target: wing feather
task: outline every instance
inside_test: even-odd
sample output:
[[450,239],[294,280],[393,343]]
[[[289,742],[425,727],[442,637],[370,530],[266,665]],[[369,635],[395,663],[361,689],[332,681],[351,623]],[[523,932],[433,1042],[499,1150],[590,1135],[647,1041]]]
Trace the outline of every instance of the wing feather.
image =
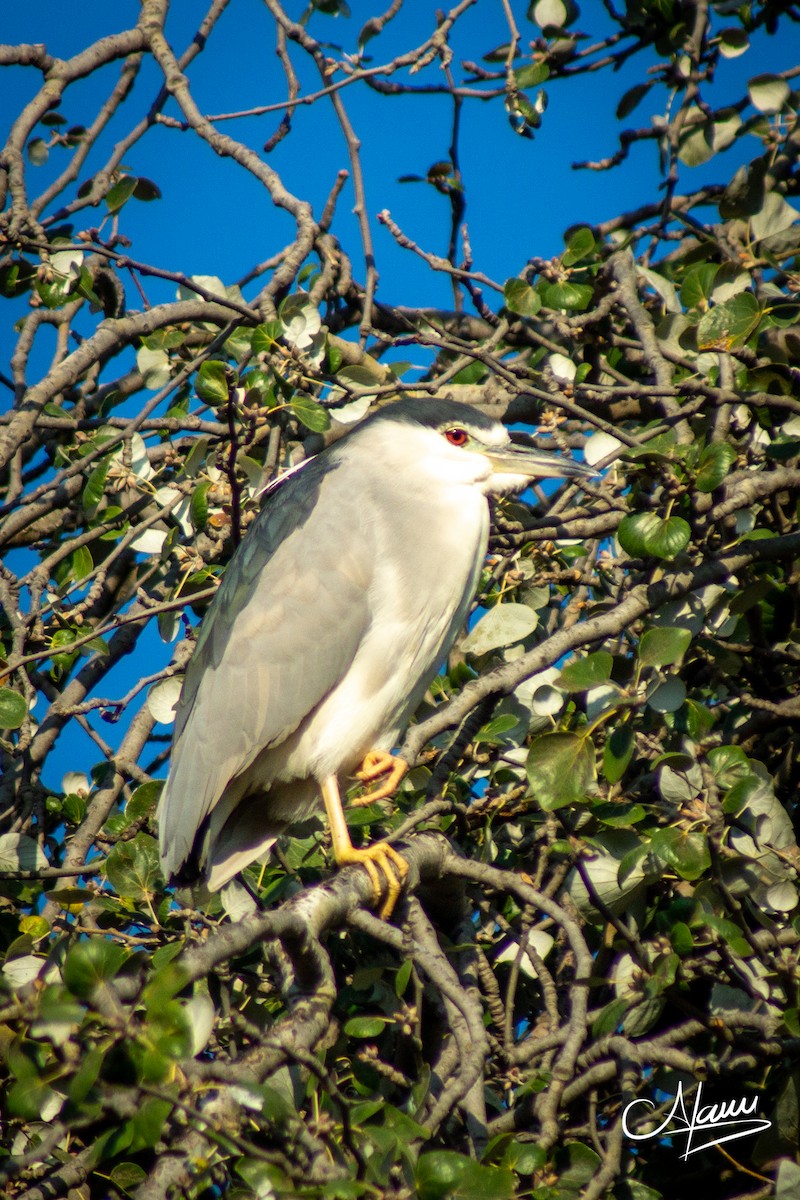
[[[288,738],[343,677],[369,625],[367,590],[372,569],[368,540],[342,528],[343,512],[352,513],[352,505],[344,505],[334,459],[317,459],[278,490],[258,516],[234,556],[205,619],[186,675],[176,720],[172,765],[159,808],[162,865],[169,876],[177,872],[190,856],[197,832],[232,782],[259,757],[259,769],[269,770],[269,756],[261,753]],[[264,821],[269,825],[269,804],[265,802]]]

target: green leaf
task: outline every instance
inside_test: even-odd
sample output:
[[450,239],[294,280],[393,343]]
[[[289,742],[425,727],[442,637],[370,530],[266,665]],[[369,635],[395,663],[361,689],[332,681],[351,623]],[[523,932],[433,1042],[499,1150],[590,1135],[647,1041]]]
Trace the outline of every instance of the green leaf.
[[710,731],[716,722],[716,716],[703,705],[692,699],[687,699],[684,706],[683,714],[688,735],[696,741],[702,740]]
[[128,1150],[135,1152],[151,1148],[160,1140],[164,1126],[172,1109],[171,1101],[152,1098],[144,1100],[135,1117],[128,1123],[133,1134]]
[[45,1110],[52,1112],[51,1106],[55,1099],[55,1094],[44,1078],[35,1076],[14,1082],[7,1090],[6,1103],[8,1113],[27,1121],[40,1121]]
[[618,782],[624,774],[631,760],[635,746],[635,738],[633,730],[630,726],[624,725],[613,730],[606,740],[603,752],[603,773],[607,781],[611,784]]
[[513,277],[507,280],[504,286],[504,299],[506,307],[512,312],[527,317],[532,317],[538,312],[542,305],[540,294],[524,280]]
[[408,957],[398,969],[395,978],[395,993],[398,997],[402,997],[405,993],[410,979],[413,966],[412,960]]
[[704,448],[700,456],[695,477],[695,485],[699,491],[710,492],[720,485],[729,473],[730,468],[737,459],[737,452],[733,446],[725,442],[715,442]]
[[708,754],[708,761],[718,785],[726,791],[742,780],[754,778],[749,758],[741,747],[733,745],[723,745],[710,750]]
[[57,309],[67,302],[71,295],[76,281],[74,277],[58,275],[53,280],[35,280],[35,291],[44,305],[50,309]]
[[593,233],[588,227],[582,227],[575,231],[569,239],[566,250],[562,256],[562,264],[566,267],[571,266],[589,257],[595,251],[596,243]]
[[124,1192],[130,1191],[137,1187],[147,1177],[145,1171],[139,1164],[131,1162],[123,1162],[116,1165],[110,1173],[110,1178],[115,1187]]
[[691,633],[687,628],[659,626],[648,630],[640,638],[638,650],[639,661],[644,666],[667,666],[680,661],[691,643]]
[[627,828],[640,822],[646,817],[647,813],[643,805],[636,803],[609,803],[596,804],[592,809],[592,814],[604,824],[612,828]]
[[389,1022],[386,1018],[378,1017],[359,1016],[352,1018],[345,1023],[343,1031],[348,1036],[360,1039],[373,1038],[381,1034]]
[[100,936],[94,936],[86,940],[79,942],[71,948],[64,962],[62,973],[65,985],[78,998],[89,999],[97,987],[113,979],[129,956],[124,948]]
[[694,940],[688,925],[684,922],[678,920],[672,927],[670,931],[670,938],[675,953],[680,957],[684,957],[691,953],[694,948]]
[[208,518],[208,494],[212,485],[211,481],[207,479],[201,481],[191,494],[189,513],[190,520],[194,529],[200,532],[204,531]]
[[538,736],[532,742],[526,765],[528,777],[533,795],[543,810],[548,811],[583,799],[595,780],[595,757],[594,746],[591,740],[570,732],[554,732]]
[[195,381],[195,389],[199,397],[205,402],[215,406],[227,404],[229,397],[229,386],[228,379],[229,369],[226,364],[217,360],[206,360],[198,370]]
[[483,726],[474,736],[473,741],[479,743],[499,744],[506,740],[503,736],[520,725],[519,717],[511,713],[501,713]]
[[320,404],[307,397],[298,395],[290,402],[290,407],[302,424],[311,431],[320,433],[329,429],[331,421],[328,411]]
[[124,813],[128,824],[139,821],[154,812],[158,800],[164,785],[164,781],[159,779],[147,781],[136,788],[125,805]]
[[660,520],[654,513],[638,513],[624,516],[617,530],[617,538],[623,550],[632,557],[643,557],[647,555],[647,539],[649,535],[657,526]]
[[569,282],[542,285],[540,289],[544,304],[550,308],[582,311],[588,308],[593,296],[593,288],[588,285]]
[[741,292],[720,304],[716,305],[703,314],[697,328],[697,336],[698,348],[702,350],[717,349],[728,350],[743,346],[756,328],[761,318],[761,307],[755,296],[749,292]]
[[549,67],[543,63],[533,63],[514,69],[514,74],[517,86],[521,89],[531,88],[539,85],[545,82],[549,78],[550,72]]
[[96,1082],[103,1064],[104,1052],[84,1045],[77,1068],[69,1084],[68,1097],[74,1105],[82,1103]]
[[787,1008],[783,1014],[783,1021],[785,1026],[791,1037],[796,1038],[800,1037],[800,1013],[797,1008]]
[[153,838],[140,831],[129,841],[118,843],[109,853],[104,866],[105,875],[118,895],[122,898],[137,900],[147,899],[152,895],[160,878],[160,871],[157,844]]
[[679,517],[660,518],[655,513],[639,513],[624,516],[616,533],[621,546],[632,558],[649,555],[657,558],[672,559],[688,545],[691,535],[691,529],[687,522]]
[[135,192],[139,181],[135,176],[123,176],[118,182],[114,184],[105,196],[105,201],[108,212],[112,214],[120,210]]
[[680,299],[683,306],[689,309],[706,308],[714,288],[717,273],[719,269],[718,264],[708,263],[703,263],[692,270],[684,280],[680,292]]
[[632,1002],[630,999],[620,998],[611,1002],[604,1007],[595,1019],[592,1025],[592,1036],[598,1038],[613,1034],[619,1027]]
[[506,1169],[479,1164],[454,1151],[438,1150],[422,1154],[417,1164],[415,1176],[416,1194],[420,1200],[512,1200],[516,1193],[516,1185],[513,1173]]
[[711,912],[703,911],[703,922],[721,937],[735,955],[746,958],[753,952],[749,943],[745,938],[740,928],[735,922]]
[[683,878],[691,881],[700,877],[710,866],[711,862],[707,837],[703,832],[689,832],[671,827],[655,830],[651,840],[651,848],[654,853],[672,868]]
[[605,682],[610,678],[613,664],[613,657],[608,651],[598,651],[575,660],[566,665],[562,670],[556,682],[556,686],[568,692],[581,692]]
[[81,580],[87,577],[94,569],[94,564],[91,553],[88,546],[80,546],[75,549],[70,557],[70,576],[76,580]]
[[84,797],[73,794],[67,794],[64,799],[63,808],[64,815],[70,824],[77,826],[83,821],[86,811],[86,802]]
[[520,1175],[531,1175],[540,1170],[545,1166],[547,1159],[547,1152],[543,1147],[534,1142],[512,1140],[506,1149],[502,1159],[502,1165],[511,1169]]
[[92,471],[88,479],[82,495],[82,504],[84,509],[90,516],[94,515],[100,502],[103,498],[108,474],[112,460],[110,456],[98,463]]
[[5,687],[0,687],[0,729],[11,730],[20,728],[28,714],[28,706],[24,697],[12,689]]
[[283,333],[283,326],[281,320],[272,320],[256,327],[252,335],[252,348],[254,353],[270,353]]
[[601,1161],[598,1154],[585,1144],[578,1142],[569,1142],[557,1152],[554,1161],[554,1168],[557,1173],[560,1189],[564,1189],[570,1193],[585,1186],[597,1172]]

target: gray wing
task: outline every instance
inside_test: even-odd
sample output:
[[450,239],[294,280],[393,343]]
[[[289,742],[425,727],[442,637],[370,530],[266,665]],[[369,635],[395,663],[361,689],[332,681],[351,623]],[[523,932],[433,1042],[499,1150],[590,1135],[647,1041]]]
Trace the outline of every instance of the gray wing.
[[[258,516],[234,556],[206,616],[186,675],[176,719],[171,770],[158,808],[162,864],[168,876],[179,870],[190,854],[198,830],[229,785],[264,749],[281,744],[341,679],[350,663],[369,623],[367,592],[372,568],[367,542],[346,520],[357,506],[348,503],[334,457],[317,458],[276,492]],[[268,803],[263,816],[269,822]]]

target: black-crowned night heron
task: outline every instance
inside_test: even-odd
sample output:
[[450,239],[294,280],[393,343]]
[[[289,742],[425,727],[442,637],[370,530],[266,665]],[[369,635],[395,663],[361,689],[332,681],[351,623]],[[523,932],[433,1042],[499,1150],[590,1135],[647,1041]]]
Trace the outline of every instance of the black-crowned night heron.
[[203,624],[186,674],[176,720],[171,768],[159,807],[161,861],[166,876],[183,881],[202,880],[215,891],[268,849],[287,825],[307,817],[323,797],[337,864],[362,863],[386,914],[391,910],[408,868],[404,859],[385,842],[353,848],[340,800],[339,779],[352,775],[368,784],[384,780],[357,803],[368,803],[392,794],[407,766],[390,754],[464,622],[486,552],[489,527],[488,495],[521,490],[536,478],[591,474],[583,465],[513,445],[503,424],[457,402],[407,399],[388,405],[278,484],[233,557]]

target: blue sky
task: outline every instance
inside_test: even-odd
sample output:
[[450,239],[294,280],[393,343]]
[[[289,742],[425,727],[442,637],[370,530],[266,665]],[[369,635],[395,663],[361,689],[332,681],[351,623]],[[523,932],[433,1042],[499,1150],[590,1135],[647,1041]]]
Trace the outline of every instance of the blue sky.
[[[501,101],[464,103],[460,155],[475,268],[500,282],[520,272],[529,256],[551,257],[563,249],[563,231],[572,224],[603,220],[658,197],[657,152],[652,141],[636,147],[623,167],[608,172],[572,171],[572,161],[609,155],[617,148],[616,104],[627,89],[646,77],[647,62],[636,57],[619,71],[547,83],[548,107],[534,141],[523,139],[510,129]],[[133,148],[125,163],[132,173],[154,179],[164,198],[149,204],[129,202],[122,211],[120,230],[132,240],[131,257],[186,274],[218,275],[228,284],[292,239],[293,221],[274,207],[259,183],[240,167],[217,156],[195,136],[159,126]],[[415,256],[401,249],[373,217],[385,207],[408,236],[432,253],[446,253],[450,216],[449,202],[428,185],[397,183],[402,174],[424,175],[429,165],[448,156],[453,108],[446,97],[383,98],[358,85],[342,94],[360,141],[380,279],[378,298],[390,304],[452,307],[452,286]],[[232,0],[209,44],[188,70],[193,93],[201,109],[212,114],[282,101],[286,84],[275,56],[272,21],[260,0]],[[135,0],[81,0],[78,6],[58,0],[29,0],[6,8],[1,37],[7,42],[45,42],[51,53],[66,58],[93,40],[134,24],[139,8]],[[318,214],[339,169],[349,167],[346,146],[328,102],[297,110],[293,130],[268,159],[294,194],[311,200]],[[749,76],[794,65],[800,46],[762,36],[745,57],[721,62],[713,94],[719,103],[739,100]],[[463,58],[477,59],[507,37],[500,3],[480,0],[457,25],[453,43],[456,78]],[[420,43],[431,33],[435,5],[409,3],[368,50],[380,63]],[[82,178],[96,170],[112,145],[148,107],[160,82],[152,63],[146,64],[120,125],[111,126]],[[87,124],[97,110],[98,96],[112,87],[119,69],[115,66],[70,88],[60,109],[69,124]],[[352,0],[350,20],[315,15],[309,27],[314,36],[354,52],[362,23],[382,6]],[[760,142],[746,136],[721,158],[697,169],[683,168],[680,189],[692,190],[707,180],[728,180],[736,166],[761,152]],[[167,650],[148,630],[134,661],[121,664],[103,686],[103,695],[121,695],[139,675],[157,669]],[[0,71],[0,111],[10,116],[41,84],[38,71],[15,67]],[[49,766],[49,784],[57,786],[61,770],[81,768],[99,757],[74,724]],[[363,281],[364,269],[350,186],[342,194],[334,229],[353,258],[354,276]],[[178,53],[190,39],[206,6],[191,0],[174,0],[166,29]],[[280,113],[222,123],[225,130],[259,150],[278,124]],[[627,123],[644,126],[666,110],[667,92],[656,87]],[[36,194],[66,161],[65,152],[54,148],[45,167],[28,166],[29,187]],[[596,38],[609,30],[602,4],[586,3],[576,26]],[[524,54],[538,29],[525,19],[527,4],[514,1]],[[148,280],[144,284],[151,303],[174,298],[174,284]],[[122,729],[92,718],[102,736],[114,743]],[[298,65],[304,92],[319,86],[313,71]],[[77,228],[99,222],[101,209],[80,214]],[[435,68],[416,80],[439,81],[442,72]],[[0,341],[10,348],[12,331],[5,326]],[[297,2],[289,11],[296,18],[305,6]]]
[[[572,171],[571,162],[611,154],[617,147],[616,103],[626,90],[644,77],[644,63],[637,57],[616,73],[605,72],[546,85],[550,105],[533,142],[513,133],[499,100],[464,105],[461,148],[475,266],[501,281],[518,272],[532,253],[546,258],[561,251],[563,230],[576,222],[601,220],[654,197],[655,144],[636,146],[628,163],[611,172]],[[152,177],[164,192],[155,215],[152,205],[128,204],[122,230],[133,239],[134,256],[188,273],[215,274],[230,282],[291,237],[291,220],[275,211],[260,185],[241,168],[217,157],[193,135],[162,127],[153,130],[130,152],[127,165],[133,173]],[[398,175],[424,174],[429,164],[447,157],[452,109],[446,97],[383,98],[359,86],[342,93],[362,147],[369,214],[388,208],[406,233],[429,251],[446,251],[449,217],[448,201],[428,186],[397,184]],[[282,100],[286,89],[275,53],[270,19],[260,0],[233,0],[189,74],[195,98],[204,112],[235,111]],[[79,21],[74,8],[51,0],[30,0],[5,12],[2,37],[9,41],[44,41],[52,53],[65,57],[84,47],[89,38],[117,31],[134,21],[139,5],[132,0],[81,0]],[[268,159],[291,189],[320,208],[339,169],[348,166],[346,147],[328,103],[297,110],[293,132]],[[399,250],[386,230],[374,228],[382,299],[407,304],[448,303],[451,287],[408,252]],[[792,65],[797,50],[764,37],[744,58],[721,62],[714,91],[731,102],[741,96],[745,75]],[[500,5],[481,0],[457,25],[453,43],[456,64],[465,57],[477,60],[506,36]],[[368,48],[379,62],[420,43],[431,30],[433,6],[416,3],[407,7]],[[376,5],[352,0],[350,20],[316,15],[309,26],[314,35],[354,53],[358,32]],[[70,123],[84,123],[96,109],[97,80],[89,79],[70,88],[62,111]],[[39,84],[36,71],[14,67],[1,73],[2,110],[7,111]],[[171,6],[168,30],[177,51],[188,42],[203,5],[179,0]],[[225,130],[259,148],[277,125],[279,113],[224,123]],[[358,234],[349,186],[341,198],[337,230],[360,268]],[[577,26],[595,38],[609,29],[601,4],[586,4]],[[652,113],[664,112],[667,96],[657,87],[629,120],[647,126]],[[144,112],[157,84],[149,63],[128,106]],[[684,169],[687,188],[717,173],[715,160],[706,168]],[[525,3],[514,4],[525,45],[539,30],[524,19]],[[729,153],[744,160],[758,153],[758,142],[748,137]],[[56,150],[46,168],[29,168],[32,186],[63,160]],[[156,301],[170,296],[170,286],[150,283],[147,290]],[[304,68],[300,75],[306,91],[317,87],[314,72]],[[108,88],[118,73],[114,65],[105,72]],[[187,204],[186,179],[192,180],[193,199]],[[242,220],[231,220],[231,199]],[[424,78],[441,78],[435,67]]]

